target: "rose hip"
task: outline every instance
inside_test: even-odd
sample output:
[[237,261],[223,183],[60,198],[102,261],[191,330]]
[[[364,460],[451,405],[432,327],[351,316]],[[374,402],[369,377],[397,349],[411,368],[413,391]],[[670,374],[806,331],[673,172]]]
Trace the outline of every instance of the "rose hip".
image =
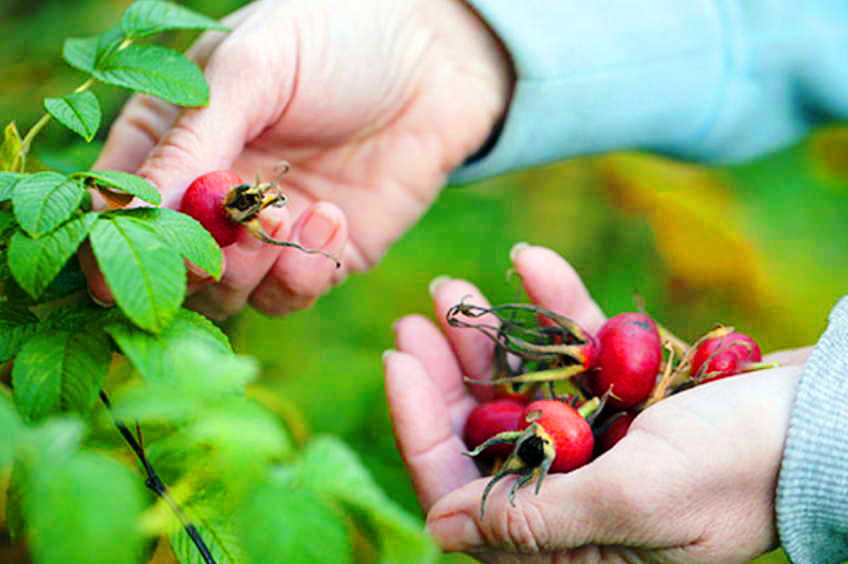
[[243,181],[236,173],[229,171],[216,171],[201,176],[194,180],[183,195],[180,206],[180,211],[196,219],[214,238],[220,247],[226,247],[236,242],[241,228],[239,224],[231,219],[224,206],[225,199],[230,191],[238,186],[244,185]]
[[615,409],[624,409],[632,407],[647,399],[655,384],[662,360],[662,344],[656,324],[649,316],[641,313],[624,313],[609,319],[600,330],[597,337],[600,349],[597,362],[597,368],[588,374],[588,385],[594,395],[602,396],[610,392],[609,406]]
[[[521,430],[524,426],[524,419],[525,405],[519,402],[509,399],[501,399],[477,405],[469,415],[465,425],[464,434],[465,443],[469,449],[474,449],[496,435],[501,433]],[[508,443],[494,445],[485,449],[481,454],[485,459],[506,458],[512,452],[513,445]]]
[[620,412],[612,417],[604,427],[597,439],[598,454],[601,454],[609,450],[622,439],[625,437],[636,415],[634,412]]
[[744,370],[748,364],[761,362],[762,358],[761,350],[758,344],[748,335],[734,331],[704,340],[698,347],[692,359],[690,375],[697,380],[704,382],[716,380],[735,375]]

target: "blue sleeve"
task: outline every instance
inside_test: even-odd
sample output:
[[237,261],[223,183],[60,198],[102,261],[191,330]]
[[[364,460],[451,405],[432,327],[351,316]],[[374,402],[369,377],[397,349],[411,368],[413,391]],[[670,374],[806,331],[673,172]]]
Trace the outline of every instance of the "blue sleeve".
[[575,156],[624,149],[640,149],[698,161],[729,162],[746,159],[795,141],[818,122],[848,117],[848,0],[476,0],[468,0],[499,36],[512,57],[518,79],[504,125],[490,151],[453,173],[451,182],[469,182],[511,170]]
[[817,345],[801,376],[793,410],[778,483],[776,508],[780,538],[785,550],[794,563],[814,562],[825,564],[848,561],[848,298],[844,298],[831,314],[829,327]]

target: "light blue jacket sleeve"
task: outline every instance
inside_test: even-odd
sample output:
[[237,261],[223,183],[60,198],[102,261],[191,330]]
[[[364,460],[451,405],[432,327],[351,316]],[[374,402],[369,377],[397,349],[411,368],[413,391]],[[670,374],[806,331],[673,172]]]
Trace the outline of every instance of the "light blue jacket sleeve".
[[450,181],[462,183],[500,174],[506,171],[575,156],[624,149],[640,149],[699,161],[724,162],[743,160],[795,141],[818,122],[848,117],[848,0],[468,0],[501,38],[513,60],[518,80],[503,128],[485,155],[455,172]]

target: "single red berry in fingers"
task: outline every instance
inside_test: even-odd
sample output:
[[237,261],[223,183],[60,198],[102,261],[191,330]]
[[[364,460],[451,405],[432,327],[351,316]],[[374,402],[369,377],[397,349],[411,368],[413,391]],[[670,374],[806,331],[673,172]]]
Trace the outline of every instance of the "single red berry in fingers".
[[588,383],[593,395],[602,396],[611,391],[608,403],[613,409],[624,409],[632,407],[647,399],[654,387],[662,360],[662,347],[660,335],[656,324],[648,315],[641,313],[623,313],[608,320],[602,327],[597,336],[599,350],[596,364],[597,368],[589,373]]
[[[320,254],[332,260],[340,267],[340,261],[330,254],[318,249],[308,249],[294,242],[276,240],[266,233],[258,217],[261,211],[270,206],[281,207],[286,204],[286,199],[276,182],[265,183],[258,181],[253,185],[245,184],[238,175],[230,171],[217,171],[202,175],[193,181],[184,194],[180,206],[180,211],[194,218],[206,228],[222,248],[235,243],[242,228],[246,228],[250,234],[265,243],[278,246],[295,248],[308,254]],[[280,176],[288,172],[289,168],[286,163],[281,171]]]
[[245,185],[242,179],[235,173],[231,171],[218,171],[205,174],[194,180],[183,195],[180,206],[180,211],[196,219],[213,237],[220,247],[224,248],[236,242],[241,229],[241,225],[231,219],[224,205],[227,194],[236,187]]
[[703,341],[698,347],[692,359],[690,374],[697,380],[704,382],[728,377],[737,374],[745,369],[747,365],[762,361],[761,349],[755,340],[748,335],[734,331],[726,332],[718,330],[718,335]]
[[[496,435],[501,433],[521,430],[524,426],[524,420],[525,404],[509,399],[501,399],[478,405],[472,410],[467,419],[464,430],[464,439],[468,449],[474,449]],[[484,458],[505,458],[512,452],[513,444],[503,443],[486,448],[481,454]]]

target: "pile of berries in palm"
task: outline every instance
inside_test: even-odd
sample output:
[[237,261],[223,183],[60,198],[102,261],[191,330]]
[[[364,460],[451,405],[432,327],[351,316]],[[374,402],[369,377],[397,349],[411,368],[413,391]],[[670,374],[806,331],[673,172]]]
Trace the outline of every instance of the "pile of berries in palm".
[[446,317],[450,326],[481,332],[495,342],[493,378],[484,381],[468,380],[471,384],[491,386],[496,390],[495,399],[476,406],[465,423],[464,438],[470,455],[493,476],[483,494],[481,512],[494,485],[506,476],[517,475],[508,493],[511,504],[518,489],[534,480],[537,494],[547,473],[568,472],[584,465],[611,448],[625,436],[637,413],[673,394],[700,384],[775,365],[763,363],[759,346],[752,338],[723,325],[715,328],[690,346],[669,333],[645,313],[623,313],[608,320],[594,336],[569,318],[531,304],[508,304],[486,308],[462,302],[449,310]]

